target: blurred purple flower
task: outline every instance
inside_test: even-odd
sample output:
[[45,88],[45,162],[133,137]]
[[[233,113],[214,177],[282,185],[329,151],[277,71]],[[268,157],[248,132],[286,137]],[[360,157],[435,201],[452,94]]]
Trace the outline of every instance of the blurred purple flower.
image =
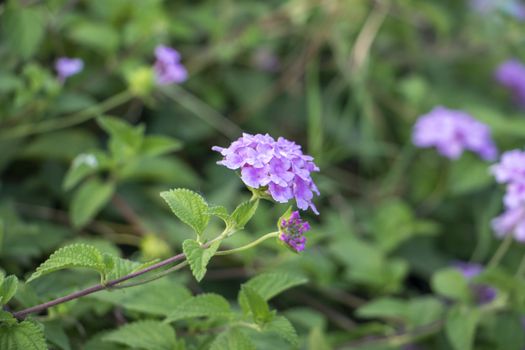
[[469,150],[479,154],[481,158],[488,160],[492,160],[496,158],[497,154],[497,150],[491,138],[491,133],[489,127],[475,119],[467,113],[459,110],[448,109],[442,106],[438,106],[418,119],[414,127],[413,134],[413,141],[416,146],[421,147],[436,147],[440,154],[451,159],[456,159],[460,157],[464,150]]
[[284,219],[283,218],[280,224],[280,232],[279,239],[283,242],[289,247],[296,252],[304,251],[306,244],[306,237],[304,237],[304,233],[310,230],[310,226],[308,222],[301,220],[298,210],[291,213],[291,214],[288,220]]
[[156,80],[159,85],[168,85],[174,83],[181,83],[188,79],[188,73],[185,67],[180,63],[181,57],[178,51],[166,46],[160,45],[156,47],[155,52],[156,61],[154,65]]
[[258,68],[264,71],[270,72],[274,72],[278,70],[280,66],[279,58],[270,50],[267,48],[259,48],[254,54],[252,58],[253,64]]
[[240,169],[243,182],[249,187],[257,189],[261,188],[267,191],[276,202],[285,203],[295,197],[298,208],[306,211],[309,207],[318,215],[318,211],[312,202],[313,193],[320,194],[311,177],[311,172],[319,171],[311,156],[303,154],[300,146],[281,137],[276,142],[271,136],[262,134],[252,135],[244,133],[242,137],[233,142],[228,148],[215,146],[211,149],[221,153],[224,158],[217,163],[231,169]]
[[525,243],[525,206],[519,206],[515,208],[509,208],[503,213],[497,217],[492,220],[492,227],[498,237],[503,237],[509,234],[513,235],[516,240],[520,242]]
[[497,182],[500,183],[525,182],[525,151],[517,150],[512,150],[506,152],[502,154],[500,162],[496,164],[491,167],[491,171],[495,177]]
[[503,86],[512,92],[513,97],[516,103],[520,105],[521,107],[525,107],[525,66],[521,62],[516,59],[511,59],[506,61],[499,65],[495,72],[495,79]]
[[484,270],[483,266],[479,264],[473,263],[457,262],[455,266],[463,275],[469,282],[470,289],[471,289],[475,297],[478,304],[484,304],[489,303],[494,300],[497,295],[496,289],[490,286],[484,284],[480,284],[471,282],[472,279],[480,274]]
[[84,67],[84,63],[82,59],[76,58],[61,57],[56,60],[55,65],[55,69],[58,75],[58,79],[62,82],[67,78],[73,75],[77,74],[82,71]]
[[483,15],[487,15],[495,11],[500,11],[505,13],[515,18],[520,21],[525,20],[525,5],[521,1],[515,0],[470,0],[469,4],[471,9]]

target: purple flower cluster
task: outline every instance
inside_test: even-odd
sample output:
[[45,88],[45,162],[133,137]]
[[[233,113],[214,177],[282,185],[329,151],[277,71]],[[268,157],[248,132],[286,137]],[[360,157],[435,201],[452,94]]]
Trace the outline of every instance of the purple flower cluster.
[[484,304],[489,303],[494,300],[497,295],[496,289],[490,286],[484,284],[472,283],[471,280],[480,274],[484,269],[481,265],[473,263],[459,262],[455,264],[456,267],[463,275],[469,282],[470,287],[476,299],[477,304]]
[[420,117],[414,126],[413,135],[413,141],[416,146],[421,147],[436,147],[440,154],[451,159],[456,159],[460,157],[464,150],[469,150],[479,154],[482,159],[489,160],[493,160],[497,155],[497,150],[491,137],[491,133],[488,126],[478,121],[468,114],[462,111],[448,109],[444,107],[438,106],[428,113]]
[[304,251],[306,243],[306,238],[304,235],[304,233],[310,230],[310,226],[308,222],[304,221],[301,219],[298,211],[293,211],[288,219],[289,220],[283,219],[280,223],[280,232],[279,239],[283,242],[289,247],[296,252]]
[[506,88],[511,92],[516,103],[521,106],[525,108],[525,66],[519,61],[515,59],[511,59],[506,61],[499,65],[495,72],[495,78],[500,84]]
[[518,0],[506,0],[502,1],[488,0],[470,0],[470,7],[475,11],[483,15],[487,15],[495,11],[500,11],[505,13],[515,18],[520,21],[525,20],[525,5]]
[[58,79],[62,82],[67,78],[73,75],[77,74],[82,71],[84,67],[84,63],[82,59],[76,58],[61,57],[56,60],[55,65],[55,69],[58,75]]
[[244,133],[242,137],[233,142],[228,148],[213,146],[213,150],[221,153],[225,158],[217,163],[232,169],[241,169],[241,178],[246,185],[255,189],[265,189],[276,202],[285,203],[295,197],[298,208],[306,211],[309,207],[318,215],[318,211],[312,202],[313,193],[320,194],[311,177],[311,172],[320,171],[313,161],[313,157],[303,154],[300,146],[281,137],[276,141],[271,136],[262,134],[252,135]]
[[154,66],[156,80],[159,85],[168,85],[174,83],[182,83],[187,79],[188,73],[186,69],[180,61],[181,59],[179,52],[172,48],[160,45],[155,48],[155,54],[156,60]]
[[517,241],[525,242],[525,151],[517,150],[513,150],[507,152],[502,155],[500,162],[492,166],[491,170],[498,183],[506,184],[506,192],[503,200],[506,210],[503,214],[493,219],[492,226],[497,235],[501,237],[511,233]]

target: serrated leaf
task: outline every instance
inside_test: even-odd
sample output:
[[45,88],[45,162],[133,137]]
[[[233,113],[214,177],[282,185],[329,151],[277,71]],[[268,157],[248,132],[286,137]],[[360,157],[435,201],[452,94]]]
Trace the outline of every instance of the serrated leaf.
[[144,263],[141,263],[121,258],[116,256],[112,256],[108,254],[104,254],[106,262],[111,261],[111,265],[106,274],[104,279],[109,280],[116,279],[129,274],[143,269],[159,261],[158,259]]
[[7,326],[16,324],[17,322],[16,318],[9,312],[0,310],[0,326],[1,328],[2,324],[7,325]]
[[160,321],[146,320],[145,320],[127,324],[114,331],[107,333],[102,339],[107,342],[111,342],[128,346],[132,348],[151,350],[173,350],[177,345],[175,334],[175,332],[170,325]]
[[42,327],[31,321],[24,321],[20,323],[8,325],[0,325],[0,349],[19,350],[48,350],[46,343]]
[[298,336],[294,328],[288,319],[282,316],[278,316],[265,325],[264,330],[267,332],[271,332],[276,334],[284,339],[294,346],[297,346],[299,342]]
[[7,277],[1,282],[0,287],[0,305],[4,305],[7,304],[17,291],[18,281],[17,277],[13,275]]
[[228,213],[227,209],[223,206],[212,206],[214,207],[209,207],[208,212],[209,216],[215,216],[223,220],[226,225],[231,225],[232,221],[231,217]]
[[263,273],[249,280],[245,285],[250,287],[257,291],[257,293],[267,301],[282,292],[290,288],[306,283],[308,280],[302,276],[279,272],[273,272],[269,273]]
[[457,300],[468,301],[471,296],[471,291],[469,287],[468,283],[464,276],[456,269],[452,268],[447,268],[436,272],[432,277],[431,284],[433,289],[435,293],[445,296],[452,299]]
[[229,330],[218,335],[211,345],[209,350],[219,350],[232,349],[247,350],[255,350],[256,348],[251,339],[240,330],[235,328],[228,329]]
[[235,229],[243,229],[244,227],[254,215],[256,211],[258,206],[259,200],[255,200],[253,201],[249,201],[242,203],[235,209],[231,215],[232,222]]
[[158,136],[154,135],[145,137],[140,150],[141,155],[150,157],[157,156],[170,152],[178,150],[182,148],[182,143],[178,140],[169,137],[163,136]]
[[196,193],[186,189],[173,189],[173,190],[162,192],[160,195],[167,203],[175,215],[183,222],[193,228],[198,235],[201,235],[207,227],[210,217],[208,213],[208,205],[202,196],[201,196]]
[[264,324],[268,322],[273,318],[274,314],[270,311],[269,306],[265,299],[260,295],[252,288],[248,286],[243,285],[239,294],[239,302],[244,312],[252,315],[254,322],[260,325]]
[[27,281],[28,282],[47,274],[58,270],[70,268],[85,268],[94,270],[98,272],[102,275],[106,272],[107,266],[103,254],[97,249],[95,247],[83,244],[75,244],[61,248],[52,254],[45,262],[40,265]]
[[219,295],[210,293],[208,294],[202,294],[189,299],[181,304],[167,316],[165,322],[172,322],[184,319],[199,317],[227,316],[231,314],[230,306],[227,300]]
[[183,251],[190,265],[190,268],[193,274],[197,281],[201,281],[205,274],[207,270],[207,265],[217,250],[220,244],[220,241],[215,242],[208,247],[204,249],[196,240],[185,240],[183,243]]
[[455,350],[469,350],[473,348],[474,337],[476,328],[480,318],[480,312],[476,309],[469,309],[461,305],[457,305],[450,310],[446,318],[445,325],[445,332],[450,343]]
[[114,184],[110,182],[103,182],[97,179],[91,179],[82,184],[82,185],[75,193],[72,200],[70,211],[70,216],[73,226],[80,227],[88,223],[106,204],[111,198],[114,192],[115,188]]

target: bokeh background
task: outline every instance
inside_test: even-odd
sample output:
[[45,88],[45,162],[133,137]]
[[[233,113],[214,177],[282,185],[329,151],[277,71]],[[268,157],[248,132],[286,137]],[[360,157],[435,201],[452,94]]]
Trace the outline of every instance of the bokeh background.
[[[507,59],[525,59],[522,3],[517,1],[389,0],[171,1],[154,0],[14,1],[0,3],[0,267],[22,279],[60,246],[81,241],[132,259],[163,258],[180,251],[181,242],[190,237],[190,231],[173,217],[157,193],[170,188],[187,187],[206,196],[209,202],[232,209],[251,195],[229,169],[215,165],[220,156],[210,148],[215,145],[225,147],[244,132],[282,136],[301,144],[322,170],[313,176],[322,194],[314,199],[321,215],[303,213],[312,225],[306,251],[296,255],[271,242],[241,254],[213,259],[203,283],[195,283],[188,272],[179,272],[173,283],[184,284],[194,292],[216,292],[234,301],[240,283],[259,272],[282,271],[307,277],[309,282],[272,299],[272,306],[292,321],[304,349],[524,349],[525,343],[520,317],[525,311],[522,276],[513,277],[525,250],[518,244],[512,244],[501,261],[483,280],[499,290],[498,299],[487,306],[453,297],[457,281],[436,282],[436,274],[461,262],[488,263],[501,242],[492,232],[490,221],[502,211],[502,191],[488,170],[490,163],[467,151],[457,160],[446,159],[433,149],[419,149],[412,144],[412,130],[417,118],[439,105],[464,111],[489,126],[500,151],[524,147],[525,112],[493,75],[498,66]],[[124,321],[153,317],[115,301],[94,296],[58,308],[42,319],[51,349],[115,349],[96,338],[99,333],[115,328]],[[82,191],[83,183],[64,187],[64,180],[75,157],[111,150],[107,134],[95,118],[108,115],[135,125],[143,124],[146,135],[161,135],[173,139],[163,155],[122,154],[117,172],[103,169],[94,175],[98,180]],[[10,306],[17,309],[56,297],[94,281],[90,274],[62,272],[22,286]],[[154,83],[154,52],[158,44],[176,48],[189,75],[186,81],[162,86]],[[287,206],[264,202],[248,228],[225,242],[233,248],[269,231]],[[83,70],[61,81],[54,66],[59,57],[81,58]],[[190,330],[181,331],[189,349],[205,349],[201,335]],[[287,343],[271,337],[260,337],[257,349],[290,349]],[[450,316],[448,311],[458,305],[458,316]],[[214,221],[210,234],[221,225]]]

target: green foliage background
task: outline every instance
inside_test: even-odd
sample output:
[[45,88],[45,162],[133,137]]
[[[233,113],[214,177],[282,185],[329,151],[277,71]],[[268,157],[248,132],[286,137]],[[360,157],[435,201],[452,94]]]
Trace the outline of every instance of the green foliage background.
[[[489,262],[500,242],[493,238],[489,221],[501,211],[501,192],[488,172],[489,164],[468,153],[453,163],[430,150],[416,150],[411,143],[411,131],[416,118],[438,104],[465,110],[490,126],[500,151],[524,147],[525,119],[508,94],[494,83],[493,72],[499,63],[511,57],[525,58],[522,23],[500,11],[484,15],[472,11],[466,2],[454,0],[387,0],[173,1],[152,0],[10,1],[0,4],[0,266],[6,275],[16,275],[20,281],[11,300],[12,279],[0,285],[6,311],[19,310],[96,283],[100,277],[86,270],[61,270],[28,283],[24,282],[53,251],[68,244],[87,244],[96,248],[104,264],[104,254],[146,263],[181,252],[183,241],[193,237],[190,228],[174,218],[158,193],[182,186],[204,195],[210,204],[226,206],[228,212],[251,197],[231,170],[215,165],[220,156],[209,149],[214,145],[226,146],[244,131],[285,137],[300,143],[322,169],[315,178],[322,195],[316,200],[321,216],[306,214],[312,226],[306,251],[297,256],[271,241],[236,255],[213,258],[200,284],[185,269],[158,281],[120,291],[105,291],[61,305],[19,324],[0,311],[0,349],[43,349],[44,340],[50,349],[342,349],[486,349],[517,350],[525,348],[521,317],[525,312],[524,276],[514,275],[525,252],[520,244],[513,244],[500,264],[487,270],[478,280],[498,288],[498,297],[491,305],[477,306],[465,279],[451,267],[455,261]],[[154,47],[162,43],[178,49],[190,79],[179,86],[155,87],[151,80]],[[272,230],[287,206],[261,202],[252,221],[222,244],[234,249]],[[80,57],[86,62],[84,71],[59,84],[52,66],[59,56]],[[200,222],[190,224],[208,238],[220,233],[221,221],[211,217],[209,226]],[[255,329],[237,327],[232,319],[234,311],[253,316]],[[87,156],[96,158],[97,168],[73,165]],[[261,282],[245,282],[263,273],[281,273]],[[128,272],[137,266],[119,259]],[[265,283],[282,287],[272,292]]]

